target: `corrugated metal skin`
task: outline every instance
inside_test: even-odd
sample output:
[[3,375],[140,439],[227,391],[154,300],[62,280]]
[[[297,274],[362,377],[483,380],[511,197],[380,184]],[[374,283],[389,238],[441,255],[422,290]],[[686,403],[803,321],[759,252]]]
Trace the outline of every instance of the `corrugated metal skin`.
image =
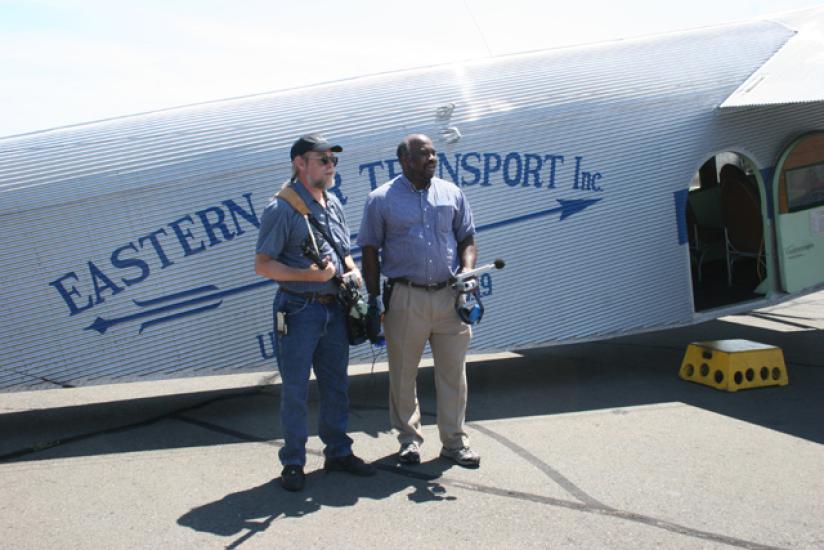
[[[503,256],[508,268],[493,274],[486,315],[473,340],[473,350],[511,349],[578,340],[692,321],[687,247],[679,245],[673,193],[685,188],[700,164],[716,151],[743,147],[761,167],[769,167],[788,138],[805,130],[824,127],[824,110],[818,107],[720,113],[715,107],[792,36],[779,24],[755,24],[615,44],[546,52],[371,77],[250,98],[138,116],[0,141],[0,228],[5,236],[0,252],[4,273],[0,334],[3,344],[0,390],[12,390],[141,378],[274,369],[270,339],[272,285],[221,295],[187,307],[138,318],[130,317],[153,308],[136,304],[209,285],[215,287],[190,297],[207,296],[263,281],[253,273],[255,225],[241,216],[235,224],[225,200],[249,211],[244,195],[250,194],[256,216],[289,172],[287,148],[299,133],[319,129],[345,146],[340,171],[348,221],[356,233],[369,185],[368,163],[392,159],[397,141],[408,132],[421,131],[436,137],[447,123],[435,117],[437,107],[452,102],[457,106],[448,124],[459,128],[464,137],[457,144],[436,143],[449,160],[472,153],[519,154],[560,155],[555,188],[548,188],[546,166],[541,186],[505,183],[499,170],[485,184],[464,185],[479,227],[559,206],[557,200],[601,200],[562,220],[558,213],[481,232],[478,237],[481,264]],[[102,289],[103,302],[73,315],[52,283],[71,271],[76,277],[64,281],[79,308],[94,294],[89,261],[123,290]],[[197,211],[220,208],[231,235],[211,244]],[[600,193],[572,188],[576,157],[583,157],[584,169],[602,173]],[[150,271],[146,279],[128,286],[122,280],[138,278],[142,270],[134,266],[118,269],[112,265],[112,252],[131,243],[121,257],[142,259]],[[203,251],[187,255],[170,224],[188,215],[193,222],[180,225],[193,249],[204,241]],[[124,319],[101,334],[88,328],[97,318]],[[140,329],[143,322],[186,311],[189,315]],[[370,349],[352,348],[353,361],[371,360]],[[462,168],[457,180],[473,181],[473,172]],[[378,182],[388,179],[386,166],[375,169]],[[154,234],[163,256],[148,237]]]
[[819,102],[824,101],[824,57],[821,53],[824,48],[824,8],[817,8],[805,12],[788,14],[782,23],[796,31],[797,35],[785,44],[779,51],[744,82],[720,105],[723,109],[796,103]]

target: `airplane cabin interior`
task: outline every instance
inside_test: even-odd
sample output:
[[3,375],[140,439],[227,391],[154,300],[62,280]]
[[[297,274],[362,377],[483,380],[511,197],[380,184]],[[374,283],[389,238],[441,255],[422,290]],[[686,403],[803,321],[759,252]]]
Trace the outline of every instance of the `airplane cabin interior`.
[[766,293],[767,264],[761,198],[753,164],[746,157],[733,153],[720,153],[705,162],[693,179],[688,195],[686,216],[695,311],[700,311],[759,298]]

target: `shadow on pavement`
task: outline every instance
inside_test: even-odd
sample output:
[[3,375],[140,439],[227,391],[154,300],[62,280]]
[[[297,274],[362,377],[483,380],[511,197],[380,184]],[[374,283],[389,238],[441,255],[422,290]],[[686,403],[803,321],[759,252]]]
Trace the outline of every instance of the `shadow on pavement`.
[[[824,443],[824,426],[820,421],[824,406],[820,397],[824,391],[824,338],[821,330],[774,331],[722,321],[713,321],[695,326],[583,344],[523,351],[523,357],[511,361],[512,375],[505,377],[499,372],[475,380],[473,391],[490,393],[494,383],[503,395],[511,394],[505,405],[513,417],[529,413],[525,403],[543,398],[546,404],[543,415],[670,402],[680,402],[819,443]],[[687,344],[697,341],[737,338],[747,339],[781,347],[789,373],[789,386],[744,390],[731,393],[681,380],[677,375]],[[542,365],[553,370],[551,381],[539,375]],[[484,413],[474,408],[478,401],[471,402],[473,420]]]
[[281,488],[278,478],[261,485],[226,495],[219,500],[194,508],[179,518],[177,523],[184,527],[225,537],[238,537],[225,547],[230,548],[238,547],[256,534],[265,531],[278,519],[288,517],[303,517],[326,507],[339,507],[354,506],[361,498],[381,500],[414,487],[414,492],[407,495],[408,500],[418,503],[457,499],[452,496],[444,496],[445,490],[436,480],[452,465],[441,459],[420,464],[414,471],[395,465],[391,454],[374,462],[379,469],[398,475],[381,475],[369,478],[358,478],[339,472],[328,473],[318,470],[308,473],[304,490],[297,493],[290,493]]
[[[467,419],[471,421],[555,414],[671,402],[680,402],[823,444],[824,426],[820,421],[824,408],[820,395],[824,394],[824,341],[821,330],[774,331],[720,321],[712,321],[701,325],[603,341],[522,351],[522,357],[475,362],[468,367],[470,393]],[[0,462],[57,458],[256,441],[273,442],[280,437],[278,414],[278,385],[235,390],[161,397],[95,405],[0,415]],[[790,385],[728,393],[678,379],[677,373],[686,345],[695,340],[744,338],[782,347],[787,361]],[[386,372],[352,377],[350,391],[352,406],[350,430],[376,436],[388,430],[387,406],[388,376]],[[419,396],[426,424],[434,423],[434,379],[431,367],[419,372]],[[312,416],[309,426],[313,431],[318,423]],[[311,399],[318,399],[315,387]]]

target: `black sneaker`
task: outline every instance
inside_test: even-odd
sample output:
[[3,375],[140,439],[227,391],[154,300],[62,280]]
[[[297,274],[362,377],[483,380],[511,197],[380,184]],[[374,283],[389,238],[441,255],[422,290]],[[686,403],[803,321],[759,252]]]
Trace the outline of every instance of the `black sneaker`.
[[326,458],[324,464],[324,470],[328,471],[343,471],[358,476],[366,477],[375,475],[376,469],[371,465],[366,463],[361,459],[353,454],[342,457]]
[[303,489],[305,482],[305,475],[302,467],[297,465],[286,465],[283,470],[281,475],[280,482],[283,488],[288,491],[295,492],[300,491]]

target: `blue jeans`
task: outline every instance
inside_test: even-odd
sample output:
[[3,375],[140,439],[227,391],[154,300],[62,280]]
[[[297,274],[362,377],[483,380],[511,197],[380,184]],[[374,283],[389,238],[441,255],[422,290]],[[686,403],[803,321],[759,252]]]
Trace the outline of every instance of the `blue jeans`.
[[274,312],[283,311],[286,315],[286,335],[277,334],[276,353],[278,367],[281,377],[281,422],[285,443],[278,453],[282,465],[304,465],[306,461],[305,445],[307,440],[307,403],[309,386],[310,368],[314,370],[320,393],[319,424],[319,435],[325,446],[324,453],[327,458],[341,457],[351,454],[352,439],[347,436],[348,416],[348,371],[349,346],[346,328],[346,314],[342,306],[336,302],[325,304],[279,291],[275,297]]

